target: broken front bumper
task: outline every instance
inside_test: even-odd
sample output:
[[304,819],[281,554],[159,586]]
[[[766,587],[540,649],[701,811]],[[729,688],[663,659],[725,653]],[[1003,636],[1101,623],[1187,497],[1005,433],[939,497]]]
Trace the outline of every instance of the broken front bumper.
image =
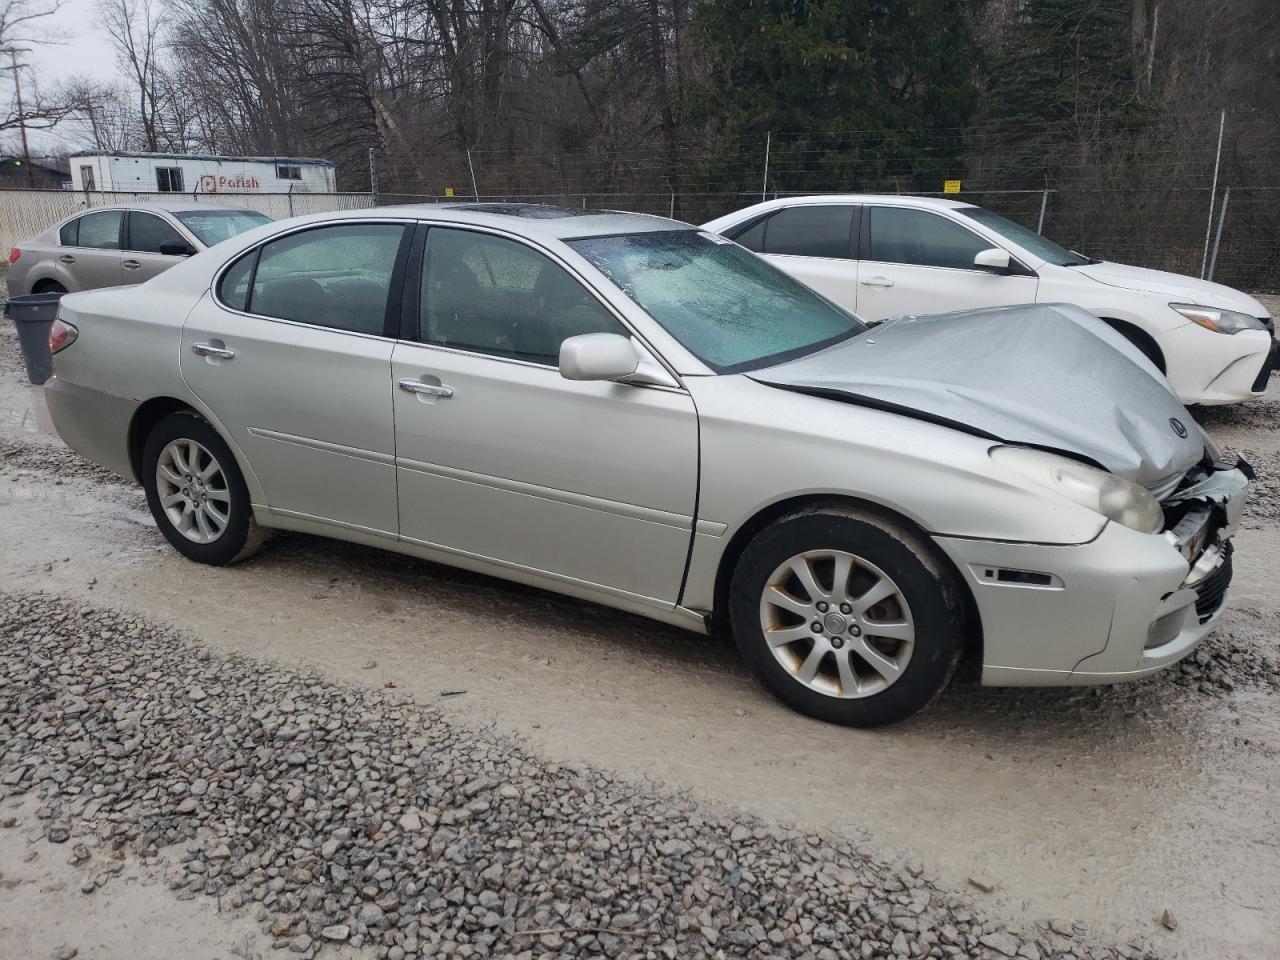
[[1002,543],[941,537],[935,539],[967,580],[978,608],[983,636],[983,683],[989,685],[1076,685],[1115,682],[1155,672],[1189,655],[1214,626],[1225,608],[1231,572],[1230,539],[1247,495],[1248,475],[1239,469],[1218,470],[1201,487],[1185,518],[1203,510],[1206,519],[1201,526],[1192,521],[1158,535],[1143,534],[1112,522],[1090,543],[1071,546]]

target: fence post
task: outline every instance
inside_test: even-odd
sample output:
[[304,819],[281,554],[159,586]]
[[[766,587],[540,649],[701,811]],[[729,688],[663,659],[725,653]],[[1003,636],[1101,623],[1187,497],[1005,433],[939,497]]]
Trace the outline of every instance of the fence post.
[[287,192],[287,199],[289,215],[291,217],[295,216],[294,209],[294,204],[292,196],[293,184],[290,182]]
[[376,151],[374,147],[370,147],[368,152],[369,160],[370,182],[370,191],[373,201],[373,206],[378,206],[380,190]]
[[1224,194],[1223,201],[1220,208],[1218,222],[1207,273],[1206,279],[1212,281],[1215,271],[1217,259],[1230,197],[1230,187],[1226,187]]
[[670,195],[669,216],[670,219],[674,219],[675,213],[675,194],[673,190]]
[[768,176],[771,141],[771,130],[766,134],[766,148],[762,186],[761,201],[767,200]]
[[1049,191],[1047,188],[1042,192],[1042,200],[1039,213],[1037,229],[1037,234],[1043,234],[1043,228],[1046,216],[1047,203]]
[[1211,191],[1209,210],[1206,226],[1206,234],[1202,259],[1201,280],[1205,277],[1213,219],[1214,209],[1219,171],[1225,121],[1225,108],[1220,114],[1220,125]]
[[473,185],[473,194],[477,202],[479,201],[478,186],[475,173],[470,149],[467,147],[466,152],[470,173]]

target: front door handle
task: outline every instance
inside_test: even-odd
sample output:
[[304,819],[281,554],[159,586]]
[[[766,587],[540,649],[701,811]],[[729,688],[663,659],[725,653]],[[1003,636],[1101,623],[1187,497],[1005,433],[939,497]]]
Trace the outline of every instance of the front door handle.
[[231,349],[207,343],[202,343],[198,342],[191,345],[192,352],[200,356],[211,357],[228,360],[235,357],[235,352]]
[[408,392],[438,399],[447,399],[452,397],[454,393],[453,387],[440,383],[434,384],[411,378],[403,378],[398,381],[399,387]]
[[125,269],[134,270],[141,268],[142,264],[138,261],[133,259],[126,259],[122,264]]
[[872,287],[884,287],[886,288],[894,286],[894,281],[882,276],[875,276],[860,281],[861,285]]
[[58,258],[60,263],[68,265],[76,263],[75,257],[70,255],[63,255]]

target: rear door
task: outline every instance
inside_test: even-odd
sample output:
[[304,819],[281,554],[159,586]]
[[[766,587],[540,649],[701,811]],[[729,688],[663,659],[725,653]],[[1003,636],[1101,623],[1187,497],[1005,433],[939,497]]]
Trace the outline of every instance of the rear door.
[[853,204],[811,205],[807,204],[783,209],[766,217],[733,236],[738,243],[762,255],[773,264],[848,310],[857,308],[857,266],[853,258],[859,207]]
[[161,246],[166,243],[180,243],[192,247],[190,241],[179,233],[177,229],[160,216],[146,211],[128,211],[125,227],[124,255],[121,262],[123,283],[142,283],[185,259],[181,256],[161,253]]
[[[75,246],[63,249],[57,258],[74,279],[76,290],[85,290],[118,285],[122,283],[121,249],[124,220],[124,210],[104,210],[88,213],[76,220]],[[70,234],[64,229],[64,234],[69,240]]]
[[281,236],[240,258],[224,271],[213,295],[202,298],[182,328],[181,370],[187,383],[215,415],[248,459],[273,513],[306,521],[319,521],[393,539],[398,531],[391,383],[392,338],[387,336],[388,305],[403,273],[405,223],[356,221],[317,225]]
[[1009,273],[996,273],[973,265],[976,254],[995,245],[957,222],[929,210],[883,205],[866,205],[863,211],[861,259],[858,265],[858,313],[867,320],[880,320],[903,314],[928,314],[983,307],[1036,302],[1038,279],[1034,273],[1012,260]]

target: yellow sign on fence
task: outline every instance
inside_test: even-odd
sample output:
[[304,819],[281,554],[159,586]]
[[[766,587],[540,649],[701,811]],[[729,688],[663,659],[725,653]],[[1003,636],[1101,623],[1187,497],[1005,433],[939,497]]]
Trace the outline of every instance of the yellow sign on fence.
[[451,186],[446,186],[444,189],[444,195],[447,197],[455,197],[454,188]]
[[961,192],[961,180],[955,179],[957,180],[948,180],[944,181],[944,194],[957,194]]

